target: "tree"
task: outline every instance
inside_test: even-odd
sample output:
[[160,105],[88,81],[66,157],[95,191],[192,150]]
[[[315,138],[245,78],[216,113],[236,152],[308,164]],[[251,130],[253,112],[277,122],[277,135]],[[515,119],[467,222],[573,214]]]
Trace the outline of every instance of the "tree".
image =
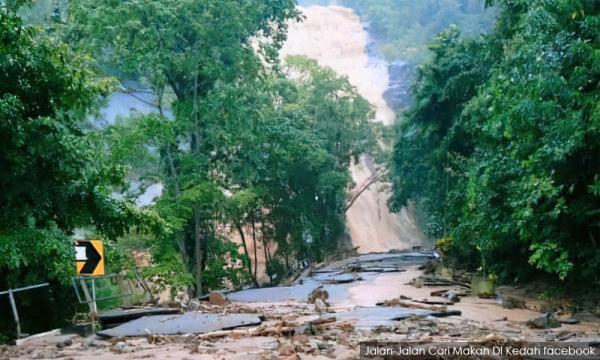
[[[215,90],[221,85],[234,87],[241,82],[254,80],[262,73],[263,61],[269,62],[275,58],[277,49],[285,38],[286,20],[297,16],[294,2],[290,0],[267,1],[255,0],[246,2],[213,0],[209,1],[188,0],[184,1],[115,2],[107,0],[71,2],[70,15],[73,20],[68,35],[69,40],[90,48],[98,56],[121,72],[147,83],[157,95],[159,111],[161,115],[165,92],[172,92],[175,97],[174,105],[176,116],[169,138],[161,137],[160,151],[162,180],[167,186],[167,197],[176,203],[189,192],[207,182],[219,183],[217,167],[210,166],[210,144],[206,115],[203,111],[204,103],[213,101],[208,97],[223,94]],[[205,265],[202,254],[207,242],[205,238],[212,219],[204,219],[200,216],[201,208],[195,207],[177,234],[182,258],[186,261],[193,259],[196,276],[196,295],[202,294],[201,275]],[[189,146],[191,151],[183,151],[178,146],[182,138]],[[252,42],[257,39],[262,57],[255,52]],[[187,243],[191,239],[195,245],[191,257]]]
[[[0,6],[0,170],[0,252],[0,289],[49,281],[55,291],[68,284],[74,272],[74,251],[71,237],[76,228],[91,227],[108,238],[116,238],[135,226],[152,227],[161,222],[151,214],[137,209],[131,203],[111,198],[112,187],[122,183],[123,170],[105,158],[96,132],[84,130],[85,119],[109,88],[110,83],[96,78],[94,74],[95,65],[91,58],[71,49],[63,43],[46,35],[37,29],[24,25],[17,15],[18,5],[13,2],[3,2]],[[66,294],[57,290],[53,298],[58,301]]]
[[[530,266],[563,279],[571,276],[598,285],[599,249],[597,243],[600,199],[597,192],[600,167],[598,133],[598,58],[600,9],[595,2],[583,1],[496,1],[502,10],[495,31],[475,42],[468,40],[433,41],[435,57],[417,81],[415,104],[407,114],[406,122],[400,125],[394,164],[396,171],[395,188],[397,205],[412,197],[418,199],[428,211],[448,223],[448,233],[438,231],[436,235],[447,234],[442,245],[455,256],[476,266],[475,248],[482,252],[482,258],[501,279],[514,280],[531,273]],[[425,201],[436,186],[441,190],[435,201]],[[408,163],[409,158],[420,153],[424,161]],[[415,186],[418,181],[424,182],[422,188]]]

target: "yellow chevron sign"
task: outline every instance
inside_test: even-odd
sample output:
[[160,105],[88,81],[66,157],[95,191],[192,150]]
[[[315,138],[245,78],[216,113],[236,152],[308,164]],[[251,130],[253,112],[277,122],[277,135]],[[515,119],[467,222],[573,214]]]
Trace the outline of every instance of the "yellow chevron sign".
[[76,270],[78,275],[89,276],[99,276],[105,274],[103,243],[101,240],[78,240],[75,245],[76,257]]

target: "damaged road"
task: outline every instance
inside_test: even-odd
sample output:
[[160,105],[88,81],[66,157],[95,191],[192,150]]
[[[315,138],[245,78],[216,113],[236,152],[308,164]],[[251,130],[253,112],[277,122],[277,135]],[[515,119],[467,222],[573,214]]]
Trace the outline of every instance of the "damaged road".
[[424,264],[437,257],[432,253],[405,252],[363,255],[310,269],[286,286],[255,289],[216,295],[221,301],[198,302],[183,314],[155,315],[139,318],[89,337],[54,333],[21,341],[19,346],[0,347],[0,359],[39,359],[54,358],[85,359],[141,358],[204,359],[357,359],[360,341],[415,341],[419,342],[474,341],[497,343],[528,341],[574,341],[595,344],[600,340],[600,323],[572,320],[570,314],[546,314],[531,309],[529,305],[532,301],[510,300],[508,307],[496,299],[482,299],[471,295],[463,282],[424,273]]
[[196,334],[201,334],[219,330],[224,330],[253,325],[259,325],[262,321],[260,317],[252,314],[228,314],[224,315],[195,312],[188,312],[181,315],[164,315],[146,316],[126,323],[116,327],[98,332],[98,336],[123,338],[124,337],[145,336],[154,334],[161,335]]

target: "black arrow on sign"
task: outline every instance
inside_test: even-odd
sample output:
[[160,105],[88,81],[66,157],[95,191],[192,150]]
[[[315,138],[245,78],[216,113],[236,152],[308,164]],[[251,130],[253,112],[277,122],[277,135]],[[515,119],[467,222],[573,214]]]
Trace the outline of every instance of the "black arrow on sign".
[[76,244],[79,246],[85,246],[86,250],[86,255],[87,259],[85,263],[80,272],[80,274],[93,274],[97,266],[100,262],[102,258],[101,256],[90,241],[80,241]]

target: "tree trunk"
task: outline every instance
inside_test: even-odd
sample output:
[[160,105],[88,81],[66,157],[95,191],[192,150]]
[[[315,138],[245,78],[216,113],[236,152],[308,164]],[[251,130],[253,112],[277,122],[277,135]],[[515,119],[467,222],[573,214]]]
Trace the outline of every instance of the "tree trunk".
[[255,214],[253,210],[251,222],[252,220],[252,231],[253,245],[255,261],[254,262],[254,277],[256,283],[257,281],[257,273],[258,261],[257,244],[256,240],[255,219]]
[[[242,242],[244,252],[248,260],[247,266],[250,274],[252,277],[252,269],[251,258],[249,255],[248,249],[246,243],[245,236],[242,227],[238,224],[236,223],[235,225],[240,235]],[[256,282],[256,279],[253,280]]]
[[200,229],[200,215],[199,211],[196,207],[194,210],[194,237],[195,259],[195,280],[196,296],[199,297],[202,295],[202,271],[203,273],[202,264],[202,239]]

